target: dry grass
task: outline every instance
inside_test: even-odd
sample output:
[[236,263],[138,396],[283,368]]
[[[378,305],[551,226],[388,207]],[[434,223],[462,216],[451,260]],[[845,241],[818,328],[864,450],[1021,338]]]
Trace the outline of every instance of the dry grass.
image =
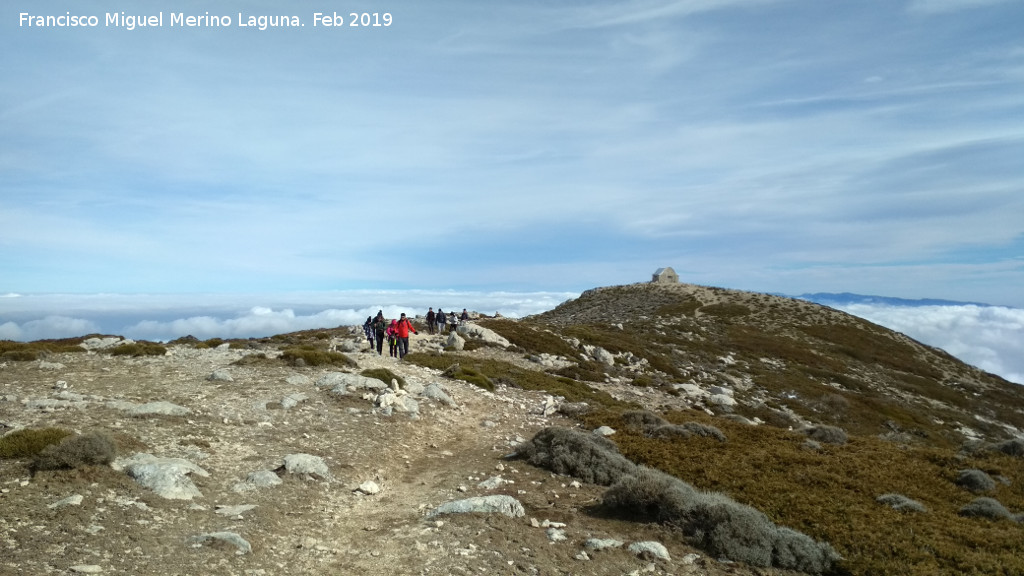
[[14,431],[0,438],[0,458],[10,459],[34,457],[40,453],[49,446],[56,444],[73,433],[62,428],[46,427],[48,428],[24,429]]

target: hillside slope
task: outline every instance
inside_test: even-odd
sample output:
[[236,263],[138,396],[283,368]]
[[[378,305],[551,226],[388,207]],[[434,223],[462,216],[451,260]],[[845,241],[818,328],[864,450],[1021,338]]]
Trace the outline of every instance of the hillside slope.
[[[459,329],[461,336],[414,335],[411,354],[401,361],[370,352],[355,326],[227,342],[186,339],[171,344],[137,343],[123,357],[105,349],[82,350],[81,339],[25,345],[0,341],[0,505],[1,574],[247,574],[623,574],[782,575],[822,542],[842,556],[830,574],[1024,574],[1018,543],[1024,534],[1024,443],[1016,439],[1022,426],[1022,388],[882,327],[807,301],[698,286],[635,285],[593,289],[545,314],[517,320],[483,317]],[[48,429],[111,435],[122,459],[139,452],[190,461],[209,475],[190,474],[201,495],[189,500],[166,499],[103,464],[41,470],[30,456],[3,453],[16,432]],[[558,446],[532,464],[507,456],[552,427],[588,438],[601,426],[611,427],[610,441],[574,451]],[[520,500],[527,516],[476,515],[430,516],[431,510],[451,500],[491,494]],[[610,458],[619,472],[641,464],[670,474],[673,480],[634,483],[612,478],[599,458]],[[618,543],[661,542],[672,558],[660,559],[620,547],[588,549],[591,539]],[[288,455],[321,457],[327,475],[288,472]],[[338,390],[332,382],[363,373],[385,378],[373,389]],[[247,485],[249,474],[272,471],[282,484],[258,488]],[[246,540],[249,550],[204,536],[228,533]],[[392,375],[402,380],[403,397],[385,389]],[[434,385],[448,393],[454,405],[426,392]],[[783,535],[791,549],[764,541]],[[380,492],[360,490],[370,480]],[[152,407],[184,411],[162,415]]]

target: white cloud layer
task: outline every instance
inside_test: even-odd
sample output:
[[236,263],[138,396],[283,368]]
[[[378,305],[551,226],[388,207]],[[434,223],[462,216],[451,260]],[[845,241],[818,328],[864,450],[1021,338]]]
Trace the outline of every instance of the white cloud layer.
[[[117,334],[135,339],[165,341],[188,335],[203,339],[261,337],[302,330],[361,324],[380,309],[390,319],[404,312],[413,316],[425,314],[429,307],[459,312],[463,308],[480,313],[519,317],[546,311],[571,298],[577,297],[579,293],[535,292],[382,291],[332,292],[279,294],[271,296],[243,295],[28,295],[0,303],[0,319],[14,317],[19,319],[0,323],[0,339],[20,341],[72,337],[93,333]],[[338,306],[342,303],[362,302],[354,305]],[[54,309],[61,310],[60,314],[48,313]]]
[[851,304],[834,307],[905,334],[923,343],[941,348],[965,362],[1019,384],[1024,384],[1024,309],[993,306],[896,306],[865,304]]

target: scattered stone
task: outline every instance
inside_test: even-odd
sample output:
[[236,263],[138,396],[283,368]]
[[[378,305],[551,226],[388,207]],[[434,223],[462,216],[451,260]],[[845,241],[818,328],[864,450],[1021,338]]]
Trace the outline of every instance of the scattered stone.
[[55,371],[58,370],[62,370],[65,368],[64,364],[57,362],[49,362],[42,359],[39,363],[39,368],[42,370],[51,370]]
[[227,370],[222,369],[220,370],[216,370],[210,374],[207,378],[207,380],[212,381],[218,381],[231,382],[234,380],[232,374]]
[[443,504],[429,513],[428,517],[433,517],[444,514],[481,513],[487,514],[498,513],[513,518],[526,516],[523,505],[513,497],[505,495],[493,495],[491,496],[477,497],[454,501]]
[[440,385],[436,383],[432,383],[425,388],[422,394],[423,397],[438,401],[447,406],[451,407],[455,407],[456,405],[455,401],[442,389]]
[[81,505],[83,500],[83,496],[78,494],[73,495],[48,505],[48,509],[53,509],[60,508],[68,506],[76,506]]
[[190,546],[199,547],[216,542],[223,542],[237,547],[236,554],[241,555],[250,553],[252,549],[251,544],[238,534],[233,532],[216,532],[202,534],[189,538],[187,542]]
[[378,484],[373,481],[366,481],[359,485],[357,491],[367,495],[374,495],[378,494],[381,490]]
[[605,539],[589,538],[584,543],[585,548],[592,551],[598,551],[610,548],[619,548],[623,546],[625,542],[613,539]]
[[326,464],[321,457],[313,455],[301,454],[292,454],[285,456],[282,467],[287,473],[297,475],[303,475],[309,477],[316,477],[329,481],[332,477]]
[[658,559],[667,561],[671,559],[666,547],[660,543],[652,541],[643,541],[641,542],[635,542],[629,545],[628,550],[641,558],[648,559]]
[[608,426],[601,426],[593,430],[594,433],[598,435],[607,437],[612,435],[616,433],[616,430]]
[[293,393],[286,396],[281,400],[281,407],[286,410],[294,407],[300,403],[308,399],[308,396],[304,393],[299,392],[297,393]]
[[564,529],[553,527],[549,527],[546,531],[546,535],[551,542],[563,541],[567,539]]
[[124,344],[133,344],[135,340],[127,339],[123,339],[119,337],[94,337],[85,340],[81,343],[79,345],[88,351],[93,351],[102,350],[115,347]]
[[246,504],[244,505],[237,505],[233,506],[221,505],[217,505],[215,512],[216,514],[233,518],[235,517],[239,517],[243,514],[256,508],[256,505]]
[[133,405],[128,410],[129,414],[133,416],[164,415],[171,416],[184,416],[191,413],[191,409],[164,401],[152,402],[140,405]]
[[487,490],[493,490],[497,488],[506,483],[510,483],[510,481],[504,479],[500,476],[495,476],[488,479],[479,483],[476,487]]
[[446,348],[451,348],[459,351],[464,350],[465,346],[465,341],[457,332],[453,332],[449,334],[446,340],[445,345]]
[[201,493],[187,475],[194,474],[204,477],[210,476],[207,472],[197,465],[187,460],[178,458],[160,458],[144,453],[138,453],[128,458],[115,460],[111,467],[117,470],[123,470],[140,484],[166,499],[177,499],[190,500],[196,497],[202,497]]
[[69,568],[72,572],[80,574],[98,574],[103,572],[103,568],[98,565],[74,565]]
[[236,492],[245,492],[278,485],[284,482],[275,472],[267,470],[253,471],[249,474],[244,482],[237,483],[232,489]]
[[323,375],[314,383],[317,388],[331,387],[333,392],[342,394],[359,390],[381,390],[387,386],[379,379],[366,377],[361,375],[341,372],[331,372]]

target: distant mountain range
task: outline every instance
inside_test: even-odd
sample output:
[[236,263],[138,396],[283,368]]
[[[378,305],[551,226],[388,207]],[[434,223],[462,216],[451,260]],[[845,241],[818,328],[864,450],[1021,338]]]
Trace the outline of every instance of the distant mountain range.
[[988,307],[994,305],[977,302],[967,302],[937,299],[908,299],[871,295],[863,295],[845,292],[843,293],[807,293],[792,297],[824,305],[871,304],[910,307],[933,306],[961,306],[970,305]]

